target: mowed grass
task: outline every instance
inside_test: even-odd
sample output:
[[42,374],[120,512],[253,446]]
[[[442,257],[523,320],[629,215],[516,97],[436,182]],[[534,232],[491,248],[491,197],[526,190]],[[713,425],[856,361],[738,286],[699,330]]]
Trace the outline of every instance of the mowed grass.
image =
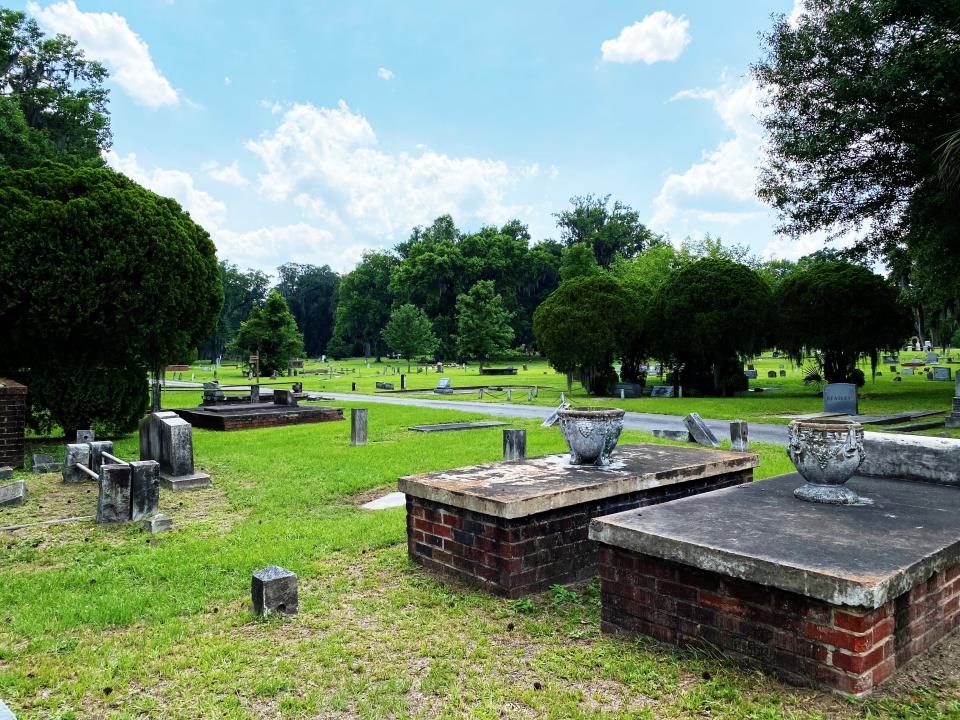
[[[302,381],[306,390],[348,393],[355,382],[357,393],[376,394],[376,382],[392,382],[396,390],[400,388],[400,371],[406,375],[408,390],[421,389],[433,399],[478,401],[480,391],[446,396],[431,394],[440,377],[449,377],[454,387],[499,386],[502,390],[484,391],[482,401],[519,404],[558,405],[561,391],[573,404],[596,404],[600,399],[588,395],[578,383],[567,393],[565,376],[555,372],[544,360],[517,360],[495,363],[496,367],[514,366],[519,372],[514,376],[481,376],[477,364],[464,368],[446,367],[441,375],[432,367],[424,367],[422,373],[407,373],[407,363],[397,361],[371,362],[369,369],[362,358],[324,364],[308,361],[306,370],[328,369],[332,375],[303,375],[296,378],[262,379],[264,383]],[[602,399],[602,404],[621,407],[630,411],[679,415],[695,412],[706,418],[741,419],[753,422],[788,423],[784,416],[822,411],[822,399],[815,387],[803,385],[803,370],[786,359],[772,358],[769,353],[755,363],[759,378],[748,381],[751,387],[765,390],[731,398],[688,397],[676,398]],[[871,379],[869,365],[863,365],[868,380],[860,392],[860,413],[879,414],[922,409],[949,411],[955,383],[929,381],[924,374],[905,375],[897,382],[887,365],[879,366],[880,376]],[[200,394],[171,390],[164,395],[164,405],[171,408],[200,402]],[[220,368],[218,378],[224,384],[248,382],[240,368]],[[183,380],[203,381],[213,379],[213,366],[198,366],[183,374]],[[922,359],[923,353],[900,353],[900,360]],[[527,389],[530,385],[539,387],[538,397],[528,401]],[[648,377],[647,384],[665,384],[665,379]],[[508,402],[505,390],[510,386],[521,388],[512,391]],[[787,375],[780,378],[781,364]],[[766,377],[773,371],[777,378]]]
[[[498,459],[502,450],[500,429],[431,434],[410,433],[410,424],[477,418],[460,412],[370,404],[370,445],[350,448],[348,422],[229,433],[194,432],[196,463],[213,474],[213,490],[162,495],[161,506],[175,521],[175,532],[147,537],[133,527],[99,527],[89,522],[0,533],[0,696],[23,718],[620,718],[943,717],[960,714],[959,690],[918,680],[896,694],[883,693],[867,703],[851,703],[813,691],[791,688],[712,656],[600,635],[597,585],[555,591],[519,601],[508,601],[426,572],[406,559],[404,509],[370,512],[357,509],[358,496],[393,489],[399,475]],[[25,475],[32,493],[26,506],[0,510],[0,525],[93,512],[92,485],[64,486],[56,475]],[[270,563],[296,571],[300,580],[300,614],[294,618],[255,619],[249,609],[250,572]],[[518,421],[527,430],[530,455],[564,450],[560,431]],[[782,448],[761,445],[759,478],[791,470]],[[130,458],[136,451],[135,437],[117,440],[117,454]],[[626,431],[622,442],[649,441],[650,437]]]

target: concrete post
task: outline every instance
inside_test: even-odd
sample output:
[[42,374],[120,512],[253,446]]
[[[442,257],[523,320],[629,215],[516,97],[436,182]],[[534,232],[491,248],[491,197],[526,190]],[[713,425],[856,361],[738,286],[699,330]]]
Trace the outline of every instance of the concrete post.
[[402,390],[406,390],[406,385],[405,374],[401,374],[400,377],[400,389]]
[[351,411],[351,446],[363,446],[367,444],[368,430],[368,410],[365,408],[353,408]]
[[260,388],[259,384],[252,384],[251,386],[250,399],[251,403],[260,403]]
[[125,522],[130,520],[131,506],[131,466],[127,464],[105,464],[100,467],[99,497],[98,497],[96,519],[97,523],[108,523]]
[[526,431],[523,429],[505,429],[503,432],[503,456],[506,461],[524,459],[526,456]]
[[730,423],[730,433],[732,446],[732,450],[744,452],[749,450],[748,431],[748,423],[741,420],[735,420]]

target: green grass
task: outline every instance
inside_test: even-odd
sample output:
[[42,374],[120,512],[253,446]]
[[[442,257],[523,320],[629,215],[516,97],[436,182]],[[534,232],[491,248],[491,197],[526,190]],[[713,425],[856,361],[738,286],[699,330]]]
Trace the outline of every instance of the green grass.
[[[300,376],[305,389],[332,392],[351,392],[352,383],[356,383],[358,393],[376,394],[376,381],[393,382],[396,389],[400,387],[399,374],[394,374],[392,367],[406,374],[408,389],[422,389],[434,399],[478,401],[480,392],[463,395],[442,396],[429,393],[441,377],[450,377],[454,387],[485,385],[516,386],[539,386],[540,392],[532,404],[557,405],[562,391],[574,403],[596,403],[597,398],[590,398],[576,382],[572,393],[566,393],[566,376],[557,373],[543,360],[518,360],[510,362],[519,370],[517,376],[480,376],[478,367],[446,368],[441,375],[428,368],[422,373],[406,373],[406,363],[394,361],[368,367],[361,358],[324,365],[308,362],[307,369],[342,368],[347,372],[332,377],[313,375]],[[759,377],[750,381],[750,386],[774,389],[732,398],[676,398],[604,399],[602,403],[633,411],[679,415],[697,411],[702,417],[722,419],[742,419],[752,422],[788,423],[783,415],[811,413],[822,410],[822,399],[815,388],[802,384],[803,371],[788,360],[771,358],[769,354],[755,364]],[[909,410],[930,409],[948,412],[954,392],[954,382],[929,382],[923,375],[904,376],[896,383],[887,366],[880,366],[881,376],[871,380],[870,369],[866,365],[867,383],[861,390],[860,409],[862,413],[878,414]],[[169,392],[164,397],[164,406],[171,407],[200,403],[200,393]],[[247,382],[239,368],[224,368],[217,374],[222,383]],[[183,379],[208,380],[213,378],[212,368],[205,372],[197,366]],[[507,403],[505,391],[484,392],[483,401]],[[529,405],[524,389],[512,392],[511,403]],[[923,353],[900,353],[901,360],[922,357]],[[664,384],[663,380],[651,376],[647,384]],[[779,377],[781,363],[787,373],[787,377]],[[767,378],[769,371],[777,372],[777,378]],[[292,380],[284,377],[276,382]]]
[[[132,527],[99,527],[90,523],[34,528],[0,534],[0,695],[21,718],[528,718],[857,717],[938,717],[960,713],[956,688],[911,686],[909,693],[853,704],[807,690],[797,690],[711,657],[600,635],[597,586],[555,590],[523,601],[507,601],[427,573],[406,559],[404,510],[369,513],[355,507],[357,493],[393,489],[398,475],[497,459],[501,451],[499,429],[437,434],[411,433],[408,425],[476,417],[453,411],[370,405],[370,445],[350,448],[347,422],[228,433],[194,432],[196,462],[214,475],[213,490],[162,496],[162,509],[175,518],[176,531],[149,538]],[[64,486],[56,475],[25,475],[32,493],[28,504],[0,511],[0,525],[93,512],[90,485]],[[300,576],[300,616],[257,621],[248,610],[250,573],[268,563],[288,567]],[[527,430],[530,455],[563,450],[559,431],[519,421]],[[791,470],[782,447],[760,446],[759,478]],[[135,437],[118,440],[118,455],[129,457],[136,451]],[[650,441],[648,436],[626,431],[622,442]]]

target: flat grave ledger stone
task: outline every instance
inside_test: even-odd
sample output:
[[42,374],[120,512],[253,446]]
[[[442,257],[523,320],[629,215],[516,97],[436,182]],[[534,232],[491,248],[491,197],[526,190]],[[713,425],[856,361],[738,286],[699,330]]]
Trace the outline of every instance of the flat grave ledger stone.
[[23,504],[26,500],[28,493],[26,483],[22,480],[4,485],[0,485],[0,507],[7,506],[15,506]]
[[613,395],[616,397],[621,397],[621,392],[623,398],[638,398],[642,397],[643,386],[639,383],[622,382],[618,383],[615,383],[613,387]]
[[832,383],[825,386],[823,392],[823,408],[824,412],[832,412],[853,415],[858,415],[858,401],[856,384],[848,383]]
[[6,704],[0,699],[0,720],[16,720],[16,717]]
[[53,456],[48,454],[36,453],[32,455],[31,471],[35,473],[41,473],[54,472],[60,469],[60,465]]
[[482,429],[506,426],[508,423],[495,421],[478,421],[476,422],[458,422],[418,425],[408,427],[411,431],[428,433],[437,432],[478,429]]
[[699,444],[708,447],[720,447],[719,441],[698,413],[689,413],[683,420],[685,426],[691,437]]
[[496,594],[515,598],[559,584],[590,578],[596,573],[596,546],[587,539],[588,522],[594,517],[749,482],[759,461],[758,455],[663,445],[628,445],[617,448],[608,466],[572,466],[567,454],[485,464],[399,478],[398,489],[406,494],[408,551],[412,559],[430,570],[474,581]]
[[269,566],[253,573],[251,584],[251,593],[254,612],[259,615],[279,614],[294,615],[298,613],[298,585],[297,576],[292,572],[276,566]]
[[374,511],[394,508],[399,507],[404,507],[406,503],[406,497],[404,493],[400,492],[393,492],[360,505],[361,509]]
[[758,372],[754,369],[751,368],[744,371],[744,375],[749,379],[756,379],[758,376]]
[[932,370],[932,376],[935,381],[952,381],[952,369],[944,366],[935,366]]
[[671,398],[675,396],[674,391],[674,387],[671,385],[655,385],[651,387],[651,391],[650,398]]
[[629,635],[646,634],[673,645],[709,645],[797,684],[814,683],[828,690],[858,696],[868,693],[898,668],[960,626],[960,531],[955,520],[960,510],[960,491],[955,487],[888,477],[854,477],[846,484],[869,503],[853,507],[802,502],[792,492],[805,481],[794,473],[645,508],[594,519],[588,536],[600,545],[602,631]]

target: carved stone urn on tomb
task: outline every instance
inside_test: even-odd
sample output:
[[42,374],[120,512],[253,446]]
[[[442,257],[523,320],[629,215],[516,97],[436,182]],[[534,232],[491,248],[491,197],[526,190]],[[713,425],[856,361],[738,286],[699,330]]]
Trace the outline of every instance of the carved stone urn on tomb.
[[843,484],[857,471],[864,459],[864,432],[861,423],[846,421],[810,421],[794,420],[788,427],[788,455],[800,474],[805,478],[806,484],[793,491],[796,498],[811,502],[846,505],[857,503],[861,498]]
[[571,465],[606,465],[617,443],[623,427],[624,410],[617,408],[591,407],[574,407],[558,411],[559,424],[565,440],[570,450]]

